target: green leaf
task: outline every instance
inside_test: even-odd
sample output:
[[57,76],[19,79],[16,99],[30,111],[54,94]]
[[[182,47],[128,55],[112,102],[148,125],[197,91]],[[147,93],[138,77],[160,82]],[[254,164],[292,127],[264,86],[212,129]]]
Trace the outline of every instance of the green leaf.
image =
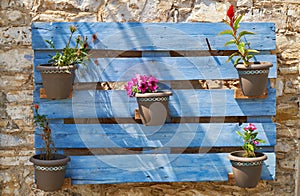
[[259,53],[259,51],[252,49],[248,49],[248,53],[252,53],[257,54]]
[[237,65],[241,59],[241,57],[240,57],[236,59],[235,58],[234,65]]
[[244,44],[240,43],[238,46],[239,53],[240,52],[243,56],[245,53],[245,51]]
[[255,33],[247,31],[241,31],[238,36],[238,38],[239,40],[242,36],[247,35],[251,35],[255,34]]
[[234,56],[238,56],[240,54],[236,52],[232,54],[228,57],[228,58],[226,62],[227,62],[231,61]]
[[234,22],[233,26],[235,27],[233,28],[237,30],[239,28],[239,24],[241,20],[244,15],[240,15]]
[[55,47],[53,41],[54,40],[45,40],[46,43],[49,44],[50,47],[54,49]]
[[258,141],[260,143],[266,143],[266,141],[261,139],[256,139],[256,141]]
[[255,56],[253,55],[247,55],[247,57],[246,57],[248,61]]
[[227,42],[223,45],[225,46],[232,45],[230,44],[235,44],[235,40],[231,40]]
[[233,35],[232,31],[230,30],[225,30],[221,32],[220,31],[219,35]]
[[235,132],[241,137],[243,137],[243,134],[238,131]]
[[252,144],[248,144],[248,149],[252,152],[254,152],[254,146]]

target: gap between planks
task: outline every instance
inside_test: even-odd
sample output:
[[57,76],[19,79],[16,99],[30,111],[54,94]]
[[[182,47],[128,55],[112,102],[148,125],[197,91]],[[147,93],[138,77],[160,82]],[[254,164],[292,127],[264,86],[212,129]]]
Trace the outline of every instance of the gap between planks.
[[[216,153],[228,153],[233,151],[242,150],[242,148],[240,147],[200,147],[195,147],[181,148],[177,147],[167,148],[148,148],[150,147],[145,148],[139,147],[141,148],[75,148],[63,149],[64,153],[65,154],[69,156],[83,156],[104,155],[102,156],[109,155],[120,155],[141,154],[165,154],[166,149],[167,150],[169,155],[170,154],[195,154]],[[266,152],[270,152],[274,151],[274,147],[262,147],[261,151]]]
[[[170,122],[168,123],[237,123],[241,124],[247,122],[247,117],[245,116],[222,117],[221,117],[222,116],[218,117],[170,117]],[[138,113],[137,109],[135,110],[136,116],[135,114],[136,119],[135,121],[135,118],[75,118],[77,119],[71,118],[63,119],[65,125],[66,124],[117,124],[115,123],[122,124],[131,124],[133,120],[137,123],[140,124],[142,123],[139,117],[139,113]]]

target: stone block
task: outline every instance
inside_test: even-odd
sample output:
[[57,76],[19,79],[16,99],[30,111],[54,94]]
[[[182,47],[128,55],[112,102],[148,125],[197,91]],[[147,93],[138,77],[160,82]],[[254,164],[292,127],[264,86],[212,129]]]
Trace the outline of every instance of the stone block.
[[296,154],[294,153],[290,153],[287,155],[289,156],[284,159],[279,161],[280,168],[281,166],[284,169],[292,169],[292,170],[296,169],[295,167],[296,165],[295,160]]
[[299,72],[298,67],[297,65],[290,65],[292,66],[284,67],[279,67],[280,73],[283,74],[297,74]]
[[22,72],[24,73],[14,73],[14,75],[0,75],[0,88],[9,91],[9,90],[24,89],[33,89],[32,76],[34,74],[30,73]]
[[0,141],[1,147],[13,147],[26,145],[30,145],[30,143],[25,139],[21,137],[16,135],[4,134],[0,133]]
[[284,83],[283,83],[282,79],[278,78],[276,80],[276,96],[282,96],[284,87]]
[[[28,26],[26,27],[10,27],[0,28],[0,45],[18,45],[22,44],[24,46],[30,46],[31,44],[31,34],[30,27]],[[16,54],[23,53],[27,53],[27,55],[31,56],[31,58],[28,60],[32,60],[32,51],[33,50],[28,49],[27,51],[26,48],[21,48],[23,49],[16,49],[13,51],[10,52],[13,53],[18,53]],[[12,55],[10,54],[4,54],[7,55]],[[2,53],[1,51],[0,55]]]
[[[29,70],[26,72],[32,72],[32,50],[30,49],[13,49],[5,52],[0,50],[0,71],[2,72],[6,71],[7,72],[24,72],[25,70]],[[20,77],[25,77],[21,75],[20,73]]]
[[297,115],[299,111],[298,108],[299,107],[291,107],[293,106],[288,107],[284,106],[280,106],[280,109],[277,109],[276,121],[279,122],[283,122],[292,120],[296,120],[297,119]]
[[31,119],[32,117],[32,110],[30,106],[26,105],[27,106],[19,105],[7,105],[6,111],[8,115],[12,120],[25,119]]
[[222,20],[223,18],[224,20],[226,15],[225,15],[228,8],[229,7],[227,7],[223,5],[225,4],[214,1],[207,1],[211,3],[209,3],[201,1],[198,1],[198,3],[195,3],[195,5],[190,15],[186,20],[190,22],[203,22],[207,21],[212,22],[221,22]]
[[[275,147],[275,151],[278,152],[291,153],[297,149],[297,145],[293,139],[279,139],[278,138],[277,143]],[[294,138],[296,135],[296,133],[294,133],[293,136]]]
[[248,8],[252,7],[253,3],[253,0],[237,0],[237,7],[250,7]]
[[8,104],[9,103],[25,102],[32,103],[33,99],[33,91],[31,90],[18,90],[20,91],[13,90],[15,91],[11,91],[7,92],[6,96]]
[[15,10],[7,9],[8,10],[4,10],[0,11],[0,15],[1,19],[0,23],[0,27],[9,26],[19,26],[30,25],[30,16],[25,13],[24,13],[19,10]]

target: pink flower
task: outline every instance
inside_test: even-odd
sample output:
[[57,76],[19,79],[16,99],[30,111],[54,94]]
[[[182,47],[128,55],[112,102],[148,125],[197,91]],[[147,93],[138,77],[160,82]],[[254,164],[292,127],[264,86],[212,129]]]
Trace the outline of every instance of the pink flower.
[[126,91],[128,96],[133,97],[134,97],[136,93],[143,93],[152,92],[156,92],[159,87],[158,86],[158,80],[155,78],[156,77],[137,74],[136,73],[136,77],[132,78],[131,81],[128,81],[127,84],[124,85],[124,87]]
[[150,75],[148,85],[151,91],[155,92],[157,90],[158,86],[157,85],[158,81],[155,77],[151,76]]
[[255,125],[251,123],[249,123],[248,126],[247,125],[244,129],[245,131],[249,130],[247,131],[253,131],[257,129]]
[[146,75],[140,75],[139,79],[140,77],[140,82],[147,82],[148,78]]
[[148,83],[143,81],[144,82],[141,82],[138,88],[138,90],[139,90],[143,93],[147,92],[148,87]]
[[138,81],[137,76],[136,78],[132,78],[132,83],[133,85],[137,85],[138,83]]
[[253,143],[254,145],[258,145],[259,143],[259,142],[254,140]]
[[127,95],[131,97],[133,96],[132,87],[133,87],[133,83],[134,82],[130,81],[127,83],[128,84],[124,86],[126,91],[127,91]]

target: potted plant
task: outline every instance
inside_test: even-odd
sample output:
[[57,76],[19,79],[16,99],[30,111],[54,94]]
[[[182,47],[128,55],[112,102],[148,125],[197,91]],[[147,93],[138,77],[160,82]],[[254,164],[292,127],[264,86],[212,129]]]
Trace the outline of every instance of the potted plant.
[[172,91],[158,91],[159,86],[158,85],[158,81],[155,77],[151,76],[141,75],[137,74],[135,77],[124,86],[126,90],[129,97],[136,97],[141,118],[143,124],[147,126],[156,126],[164,124],[168,116],[168,106],[169,98],[172,94]]
[[242,147],[244,151],[236,151],[229,153],[228,157],[232,165],[233,174],[237,185],[244,188],[251,188],[255,187],[260,179],[261,175],[263,161],[267,159],[267,156],[263,153],[259,152],[255,152],[259,143],[265,143],[265,141],[257,138],[258,132],[254,132],[257,129],[255,125],[250,123],[248,126],[244,127],[244,132],[236,131],[237,134],[243,139],[244,143]]
[[[75,47],[71,47],[71,43],[73,35],[77,29],[75,26],[70,26],[70,31],[71,33],[66,45],[62,52],[58,52],[53,56],[51,58],[48,62],[48,64],[42,64],[36,67],[37,70],[41,72],[43,83],[44,88],[48,99],[63,99],[68,98],[72,90],[72,86],[74,77],[74,72],[77,67],[77,64],[84,63],[84,61],[88,60],[88,53],[87,36],[83,39],[79,35],[75,40],[76,42]],[[52,40],[45,40],[48,45],[55,50],[54,44]]]
[[71,160],[68,156],[61,154],[57,154],[52,138],[51,130],[48,124],[47,119],[45,115],[40,115],[38,111],[39,107],[36,103],[34,106],[34,123],[37,127],[41,132],[40,136],[44,142],[45,146],[41,153],[35,155],[30,158],[30,162],[34,163],[35,173],[35,177],[36,183],[38,188],[45,191],[55,191],[60,189],[64,182],[65,174],[65,170],[67,163]]
[[[233,60],[233,57],[238,56],[234,61],[234,65],[238,71],[240,84],[242,91],[245,96],[259,96],[263,94],[266,88],[267,83],[268,79],[269,68],[273,66],[271,62],[250,62],[251,59],[254,58],[254,54],[260,53],[258,51],[250,48],[250,43],[242,41],[242,38],[246,35],[250,35],[255,33],[245,30],[238,32],[240,22],[243,16],[244,15],[235,16],[234,8],[232,4],[227,11],[227,16],[230,20],[223,20],[230,28],[229,30],[225,30],[219,33],[221,35],[228,35],[232,36],[232,39],[225,43],[225,46],[235,44],[237,49],[237,51],[230,55],[227,61]],[[239,62],[242,61],[242,63]]]

